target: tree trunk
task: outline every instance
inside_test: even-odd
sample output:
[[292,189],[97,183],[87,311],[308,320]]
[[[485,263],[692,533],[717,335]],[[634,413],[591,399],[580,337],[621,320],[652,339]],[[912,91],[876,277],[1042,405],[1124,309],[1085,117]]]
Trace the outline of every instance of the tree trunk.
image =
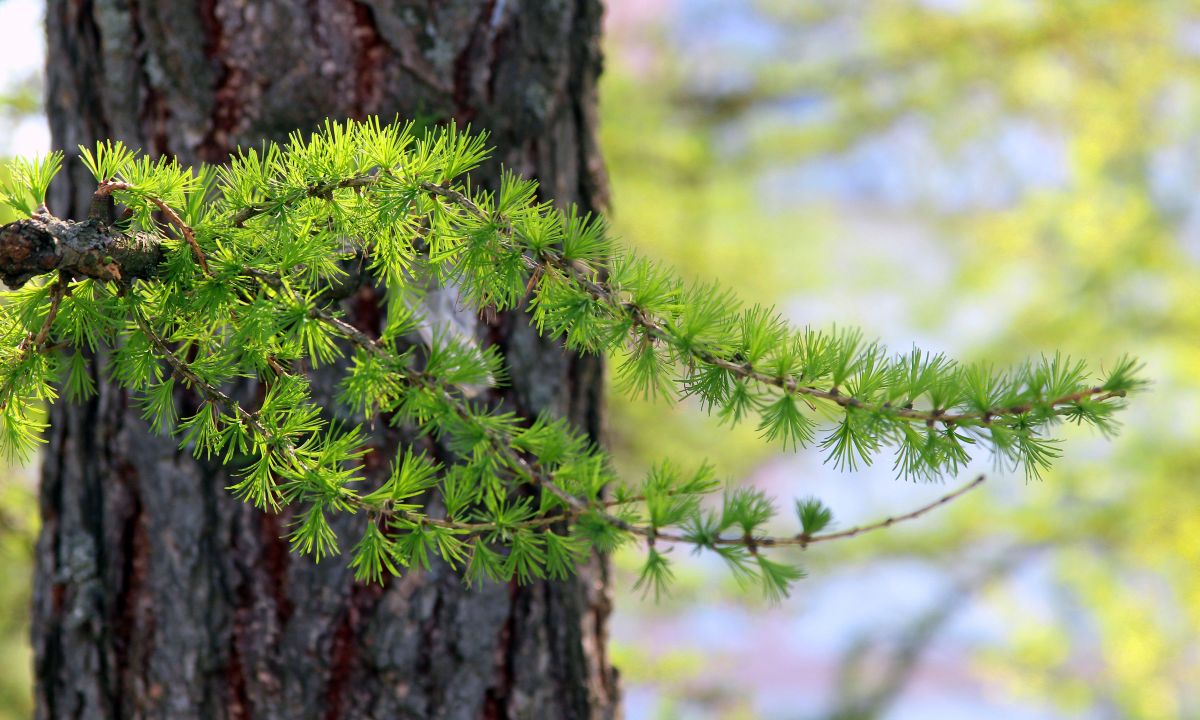
[[[446,567],[410,572],[379,587],[354,583],[344,557],[317,563],[290,555],[281,537],[288,518],[264,514],[230,497],[228,470],[194,460],[173,439],[151,435],[134,397],[104,381],[92,402],[54,407],[41,488],[42,533],[37,548],[34,620],[38,718],[561,718],[612,717],[616,712],[616,678],[606,659],[607,567],[597,560],[572,581],[469,589]],[[544,194],[594,211],[604,200],[603,172],[594,139],[600,0],[360,0],[255,1],[49,0],[47,103],[54,145],[67,151],[111,137],[154,154],[176,154],[185,162],[223,162],[232,149],[314,128],[327,117],[415,117],[431,123],[454,119],[488,131],[498,154],[479,178],[495,178],[500,163],[541,181]],[[550,409],[598,437],[601,427],[601,365],[538,339],[519,312],[478,324],[480,337],[503,348],[514,376],[504,402],[525,414]],[[78,163],[71,163],[52,191],[50,209],[61,217],[81,217],[95,184]],[[345,303],[358,324],[377,327],[374,290],[366,286]],[[384,468],[404,437],[380,434],[374,456]],[[360,520],[341,518],[342,547],[353,543]],[[315,378],[318,392],[330,392],[335,376]],[[93,362],[97,380],[106,375],[102,350]]]

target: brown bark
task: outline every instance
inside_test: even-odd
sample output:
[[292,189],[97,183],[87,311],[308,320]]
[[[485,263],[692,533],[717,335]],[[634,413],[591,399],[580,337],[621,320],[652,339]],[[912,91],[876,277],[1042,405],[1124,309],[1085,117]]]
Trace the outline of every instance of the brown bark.
[[[289,718],[608,718],[616,713],[615,674],[606,660],[607,572],[598,561],[574,581],[466,590],[448,568],[409,573],[380,587],[355,584],[341,557],[318,564],[287,554],[285,518],[260,513],[228,496],[229,470],[193,459],[171,439],[151,435],[133,397],[102,381],[97,399],[80,405],[58,404],[53,411],[41,491],[43,530],[37,548],[34,629],[38,717]],[[233,148],[312,129],[326,117],[401,116],[436,122],[453,118],[489,131],[498,155],[479,177],[495,177],[499,162],[539,181],[548,196],[596,210],[604,203],[603,174],[594,139],[600,7],[597,0],[413,0],[201,1],[49,0],[47,11],[49,47],[47,102],[55,146],[69,151],[102,138],[120,139],[154,154],[174,153],[186,162],[222,162]],[[513,386],[503,400],[521,413],[552,409],[597,437],[601,430],[600,363],[575,357],[536,337],[520,315],[507,315],[477,327],[484,340],[501,346],[512,369]],[[83,217],[94,186],[85,169],[72,162],[53,189],[48,207],[59,217]],[[378,324],[374,291],[366,286],[345,301],[357,324],[368,329]],[[381,431],[373,439],[372,468],[385,468],[405,435]],[[333,370],[313,378],[318,392],[329,397],[338,374]],[[356,519],[339,519],[344,548],[355,538]],[[97,380],[105,377],[105,352],[93,361]]]
[[112,232],[106,225],[93,218],[79,222],[65,221],[43,214],[0,226],[0,281],[10,288],[19,288],[31,278],[58,269],[66,271],[72,276],[93,278],[105,281],[130,280],[153,277],[157,272],[163,256],[159,239],[149,234]]

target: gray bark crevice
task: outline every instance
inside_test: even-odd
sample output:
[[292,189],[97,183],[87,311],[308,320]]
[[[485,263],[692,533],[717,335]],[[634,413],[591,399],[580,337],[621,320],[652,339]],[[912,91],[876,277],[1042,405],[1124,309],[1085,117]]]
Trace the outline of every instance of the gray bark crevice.
[[[151,435],[133,398],[105,380],[106,354],[100,350],[91,363],[100,394],[88,403],[53,407],[40,495],[43,526],[37,549],[33,629],[39,718],[606,718],[617,714],[617,681],[605,655],[608,568],[597,560],[572,581],[466,590],[457,576],[443,566],[393,579],[380,588],[355,584],[343,557],[315,563],[289,555],[282,535],[289,517],[265,515],[229,497],[230,470],[195,460],[171,438]],[[76,145],[109,138],[187,163],[224,161],[233,149],[313,129],[327,117],[396,116],[435,123],[453,118],[489,132],[497,155],[477,176],[494,182],[500,163],[539,180],[547,196],[594,211],[605,205],[603,170],[595,144],[595,82],[599,69],[599,0],[520,1],[326,0],[206,0],[160,3],[143,0],[49,0],[47,102],[54,145],[73,155]],[[600,360],[569,355],[531,330],[522,314],[514,312],[477,325],[481,341],[499,344],[513,369],[514,385],[496,400],[526,412],[555,411],[598,439],[603,429]],[[84,216],[95,186],[85,168],[69,160],[47,203],[63,218]],[[400,430],[380,429],[372,437],[371,481],[377,481],[400,446],[418,441]],[[366,329],[379,321],[374,289],[365,287],[341,300],[351,317]],[[330,407],[337,370],[314,376],[317,398]],[[354,517],[335,521],[346,548],[360,529]],[[35,253],[40,262],[62,262],[60,241]],[[180,391],[184,410],[196,401]],[[234,390],[249,399],[254,387]]]

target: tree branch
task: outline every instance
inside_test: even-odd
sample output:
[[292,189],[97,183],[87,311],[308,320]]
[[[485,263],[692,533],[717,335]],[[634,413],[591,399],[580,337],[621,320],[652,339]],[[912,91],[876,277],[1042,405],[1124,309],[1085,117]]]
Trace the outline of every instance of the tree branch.
[[[194,232],[171,207],[159,198],[146,194],[145,198],[156,206],[171,225],[175,226],[192,250],[194,258],[201,267],[205,275],[211,275],[205,255],[196,240]],[[99,199],[110,196],[114,192],[118,190],[129,190],[134,189],[132,185],[122,182],[110,180],[100,184],[94,194],[93,205]]]
[[96,219],[80,221],[64,221],[48,215],[39,215],[0,226],[0,279],[10,288],[18,288],[34,277],[58,269],[69,276],[93,278],[104,281],[130,281],[136,278],[148,279],[154,277],[163,258],[163,251],[159,240],[153,234],[112,229]]
[[[839,391],[836,387],[827,389],[804,385],[795,377],[774,375],[764,372],[748,362],[733,362],[704,347],[692,347],[682,342],[666,325],[635,306],[621,301],[609,287],[593,279],[595,271],[579,261],[570,261],[550,249],[535,258],[526,252],[523,256],[526,263],[535,274],[551,269],[566,275],[583,288],[596,300],[628,312],[631,319],[650,337],[677,349],[683,354],[725,370],[740,378],[776,387],[789,394],[827,401],[847,409],[862,409],[893,414],[897,417],[930,425],[939,424],[948,427],[967,424],[987,426],[997,417],[1023,415],[1035,408],[1031,403],[991,408],[985,411],[949,413],[943,409],[917,410],[910,407],[874,406]],[[1046,403],[1060,414],[1069,412],[1069,406],[1084,400],[1102,401],[1126,395],[1123,391],[1106,391],[1103,387],[1097,386],[1059,397],[1047,399]],[[446,199],[480,220],[494,220],[467,195],[448,186],[425,182],[420,186],[428,192]],[[498,224],[498,231],[512,241],[513,228]]]

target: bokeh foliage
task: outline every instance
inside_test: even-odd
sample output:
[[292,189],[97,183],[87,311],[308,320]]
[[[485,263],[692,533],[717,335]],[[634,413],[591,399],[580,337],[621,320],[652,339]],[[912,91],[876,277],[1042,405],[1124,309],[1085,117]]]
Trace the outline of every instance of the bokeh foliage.
[[[1033,553],[1052,569],[1054,608],[1049,615],[1021,611],[1001,572],[978,587],[1012,624],[1008,645],[981,656],[979,672],[1021,696],[1131,718],[1196,717],[1200,682],[1200,482],[1200,414],[1200,241],[1195,144],[1200,115],[1197,55],[1200,8],[1183,0],[935,2],[863,0],[836,2],[761,0],[737,4],[761,31],[751,43],[720,43],[663,34],[653,57],[658,73],[609,74],[609,109],[616,113],[608,140],[621,227],[636,244],[656,244],[676,262],[704,253],[686,232],[668,241],[636,230],[638,183],[657,184],[662,164],[643,166],[613,138],[634,107],[671,131],[669,147],[700,145],[689,155],[694,173],[757,189],[798,169],[835,168],[846,174],[877,172],[896,182],[865,182],[866,193],[773,213],[768,192],[743,196],[727,217],[752,217],[768,226],[723,236],[741,250],[721,261],[725,271],[741,278],[769,277],[768,302],[827,285],[829,279],[784,276],[772,238],[817,236],[811,265],[821,266],[823,223],[795,223],[796,214],[820,218],[881,203],[931,228],[951,266],[942,285],[923,288],[912,322],[928,327],[944,324],[966,296],[992,299],[985,341],[972,354],[1003,364],[1049,342],[1081,356],[1098,357],[1127,346],[1146,358],[1157,387],[1126,420],[1120,444],[1096,443],[1089,457],[1072,460],[1016,492],[993,485],[997,502],[963,503],[919,534],[894,534],[827,551],[848,557],[915,556],[948,566],[996,544]],[[894,274],[835,278],[863,290],[906,294],[910,268],[897,267]],[[720,209],[686,187],[660,200],[717,213]],[[844,242],[883,243],[880,238],[844,237]],[[641,31],[643,58],[654,40]],[[706,11],[685,3],[680,13]]]

